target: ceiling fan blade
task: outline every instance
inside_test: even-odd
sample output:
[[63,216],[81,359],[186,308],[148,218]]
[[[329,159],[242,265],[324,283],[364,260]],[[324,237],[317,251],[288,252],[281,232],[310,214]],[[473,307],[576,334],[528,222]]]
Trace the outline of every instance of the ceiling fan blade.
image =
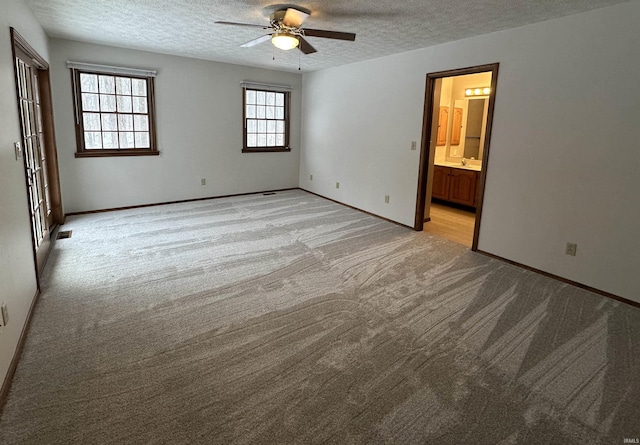
[[270,26],[252,24],[240,23],[232,22],[220,21],[216,21],[213,23],[217,24],[228,25],[236,26],[249,27],[265,29],[270,29]]
[[317,50],[305,40],[302,36],[298,36],[299,44],[299,49],[305,54],[309,54],[317,52]]
[[325,38],[341,40],[350,41],[355,41],[356,34],[352,33],[341,32],[324,30],[311,29],[303,28],[304,34],[306,36],[318,37]]
[[292,8],[288,8],[286,11],[282,21],[283,24],[290,27],[299,28],[307,18],[309,14],[299,10]]
[[241,45],[240,46],[240,47],[244,47],[246,48],[255,46],[267,41],[271,39],[271,34],[266,34],[268,35],[265,35],[247,42]]

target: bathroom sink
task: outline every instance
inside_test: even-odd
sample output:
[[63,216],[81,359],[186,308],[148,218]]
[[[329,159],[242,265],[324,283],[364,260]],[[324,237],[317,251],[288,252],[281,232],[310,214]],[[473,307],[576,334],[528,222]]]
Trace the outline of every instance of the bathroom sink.
[[469,170],[477,171],[481,171],[481,166],[468,164],[467,165],[463,165],[459,162],[442,161],[440,162],[436,162],[435,165],[438,165],[446,167],[451,167]]

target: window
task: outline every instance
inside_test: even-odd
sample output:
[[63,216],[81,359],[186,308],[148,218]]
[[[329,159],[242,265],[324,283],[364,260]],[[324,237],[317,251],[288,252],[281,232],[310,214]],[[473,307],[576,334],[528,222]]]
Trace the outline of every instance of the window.
[[154,116],[153,76],[148,75],[136,75],[72,68],[75,110],[76,114],[77,157],[137,155],[158,155],[155,139]]
[[244,129],[243,142],[243,152],[267,152],[290,151],[289,142],[289,113],[290,91],[275,91],[245,85],[243,91]]

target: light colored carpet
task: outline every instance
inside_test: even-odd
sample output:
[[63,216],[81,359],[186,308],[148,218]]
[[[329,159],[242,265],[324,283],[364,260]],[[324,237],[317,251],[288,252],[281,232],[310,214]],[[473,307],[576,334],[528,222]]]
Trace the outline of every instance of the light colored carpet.
[[453,242],[412,231],[297,190],[268,196],[256,195],[74,217],[63,227],[74,236],[56,242],[43,278],[43,290],[0,424],[0,442],[4,444],[177,444],[320,443],[351,444],[617,444],[640,435],[640,310],[474,253]]

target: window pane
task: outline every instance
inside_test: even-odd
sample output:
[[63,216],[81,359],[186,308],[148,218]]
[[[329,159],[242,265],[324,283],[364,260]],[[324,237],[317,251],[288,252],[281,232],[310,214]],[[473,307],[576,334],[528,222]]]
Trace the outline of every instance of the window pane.
[[85,149],[102,149],[102,142],[101,133],[97,132],[85,132]]
[[29,109],[28,102],[24,100],[21,100],[21,113],[23,128],[27,131],[25,132],[30,133],[30,116],[28,111]]
[[83,123],[85,131],[101,131],[100,115],[99,113],[83,113]]
[[42,124],[42,117],[41,106],[38,104],[36,104],[36,116],[37,128],[39,132],[41,132],[43,127]]
[[119,134],[120,144],[120,148],[135,148],[134,136],[134,132],[122,132],[120,133]]
[[149,138],[149,133],[145,132],[138,132],[136,133],[135,134],[135,147],[138,148],[148,148],[150,147]]
[[136,113],[147,113],[147,102],[146,98],[142,97],[133,97],[133,103],[132,101],[133,108],[133,112]]
[[[36,135],[37,133],[36,124],[35,120],[31,118],[30,120],[29,118],[29,125],[28,130],[30,135]],[[35,116],[35,112],[33,104],[33,102],[28,103],[29,116],[31,117]]]
[[147,131],[149,130],[148,121],[148,116],[144,115],[135,115],[134,118],[134,130],[137,131]]
[[100,98],[100,110],[103,112],[115,112],[116,110],[116,103],[115,96],[109,95],[102,95],[101,93]]
[[116,132],[104,132],[102,133],[103,137],[103,147],[106,149],[117,149],[118,147],[118,133]]
[[[102,130],[105,131],[118,131],[116,114],[102,114]],[[105,141],[104,143],[106,148],[107,143],[105,137]]]
[[100,111],[99,104],[99,96],[96,94],[82,93],[82,107],[83,111]]
[[118,112],[123,113],[131,113],[132,111],[132,101],[130,96],[117,96],[117,108]]
[[277,147],[285,147],[285,142],[287,129],[285,120],[286,110],[286,93],[256,90],[245,90],[245,126],[246,148],[263,148],[267,151],[272,151]]
[[132,131],[133,129],[133,116],[131,115],[127,115],[119,114],[118,117],[118,122],[119,130],[122,131]]
[[112,76],[107,76],[99,75],[99,83],[100,93],[107,94],[115,94],[115,78]]
[[267,106],[266,109],[266,118],[269,119],[274,119],[275,117],[275,107],[271,106]]
[[146,88],[146,80],[142,79],[131,79],[132,85],[132,94],[135,96],[145,96],[147,95]]
[[[150,92],[148,84],[149,78],[139,78],[120,74],[104,73],[79,72],[74,93],[82,115],[81,128],[85,142],[77,151],[108,149],[112,150],[127,149],[156,149],[151,147],[153,124],[149,116],[152,97],[147,96]],[[25,69],[25,76],[28,78],[29,74]]]
[[90,74],[80,73],[81,92],[85,92],[98,93],[98,76],[94,74]]
[[131,95],[131,78],[117,77],[116,80],[116,93],[120,95]]

